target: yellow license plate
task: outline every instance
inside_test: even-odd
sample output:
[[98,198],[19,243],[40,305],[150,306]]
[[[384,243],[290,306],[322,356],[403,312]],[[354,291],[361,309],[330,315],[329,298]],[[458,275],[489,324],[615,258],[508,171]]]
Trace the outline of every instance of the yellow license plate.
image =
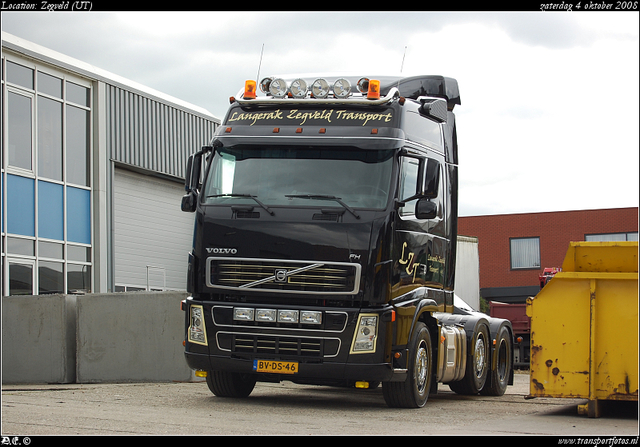
[[298,373],[298,362],[270,361],[272,360],[254,360],[253,365],[253,370],[257,372],[269,373],[288,374],[294,374]]

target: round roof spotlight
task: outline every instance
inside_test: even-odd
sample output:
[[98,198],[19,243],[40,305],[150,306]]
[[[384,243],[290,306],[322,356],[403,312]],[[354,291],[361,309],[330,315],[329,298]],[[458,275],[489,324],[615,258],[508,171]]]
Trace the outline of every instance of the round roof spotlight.
[[286,83],[283,79],[277,78],[272,80],[269,86],[269,91],[271,95],[277,98],[282,98],[286,96],[287,92],[287,87]]
[[269,92],[269,88],[270,84],[273,79],[274,78],[268,77],[264,77],[260,82],[260,88],[262,92],[266,94]]
[[360,93],[365,94],[368,92],[368,88],[369,80],[368,78],[362,78],[358,81],[357,86],[357,87],[360,92]]
[[307,92],[307,83],[302,79],[296,79],[291,83],[290,90],[292,95],[296,98],[303,98],[306,96]]
[[351,91],[351,85],[349,81],[345,79],[341,78],[341,79],[336,80],[333,86],[333,91],[336,98],[345,98],[349,96]]
[[330,87],[326,80],[322,79],[318,79],[313,82],[311,89],[314,97],[319,98],[326,98],[329,93]]

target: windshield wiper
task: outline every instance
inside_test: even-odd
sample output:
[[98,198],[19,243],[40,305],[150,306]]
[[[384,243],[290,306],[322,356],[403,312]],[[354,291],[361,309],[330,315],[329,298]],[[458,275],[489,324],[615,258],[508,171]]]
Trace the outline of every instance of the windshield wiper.
[[270,215],[274,216],[274,212],[266,205],[259,200],[256,196],[248,194],[234,193],[226,193],[228,194],[223,194],[213,195],[207,196],[207,198],[226,197],[235,197],[248,198],[252,199],[260,206],[267,211]]
[[298,198],[316,200],[330,200],[335,201],[344,207],[348,211],[358,219],[361,217],[351,208],[346,204],[340,198],[333,196],[325,195],[303,194],[294,194],[292,195],[285,195],[285,197],[290,198]]

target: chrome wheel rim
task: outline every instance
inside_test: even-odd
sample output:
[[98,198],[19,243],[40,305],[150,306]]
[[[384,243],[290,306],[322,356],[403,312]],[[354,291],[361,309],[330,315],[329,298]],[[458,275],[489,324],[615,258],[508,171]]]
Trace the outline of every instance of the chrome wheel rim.
[[428,355],[424,341],[422,341],[419,346],[416,353],[415,364],[415,374],[416,386],[419,393],[423,393],[425,390],[427,381],[428,365]]
[[476,340],[475,347],[475,374],[477,378],[481,378],[484,373],[486,360],[485,355],[485,348],[484,337],[480,335]]

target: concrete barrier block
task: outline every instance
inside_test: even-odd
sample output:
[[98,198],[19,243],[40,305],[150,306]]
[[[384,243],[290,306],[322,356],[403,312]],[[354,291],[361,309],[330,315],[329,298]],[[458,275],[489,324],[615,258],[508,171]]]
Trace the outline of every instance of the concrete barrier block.
[[2,298],[2,383],[73,383],[75,379],[75,296],[57,295],[41,295],[37,296],[11,296]]
[[133,293],[94,294],[77,297],[77,370],[76,379],[78,383],[119,382],[176,381],[190,381],[194,376],[184,360],[184,349],[182,344],[184,337],[184,314],[180,308],[180,301],[186,298],[187,294],[180,292],[137,292]]

